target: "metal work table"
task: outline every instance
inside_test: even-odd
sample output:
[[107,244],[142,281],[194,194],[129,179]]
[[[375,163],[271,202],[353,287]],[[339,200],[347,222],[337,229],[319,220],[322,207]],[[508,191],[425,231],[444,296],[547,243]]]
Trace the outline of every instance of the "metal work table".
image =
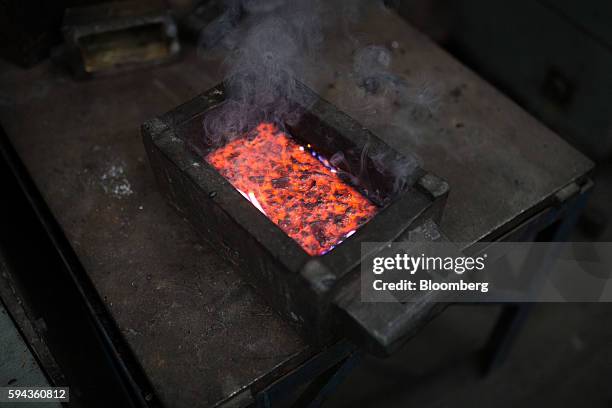
[[[139,127],[144,121],[190,99],[219,81],[223,72],[214,55],[202,59],[190,48],[182,59],[174,64],[79,83],[49,62],[27,71],[3,64],[0,76],[0,121],[83,266],[164,406],[187,407],[217,404],[252,387],[259,389],[315,353],[286,322],[277,317],[229,265],[217,256],[163,200],[157,190],[142,144]],[[447,179],[452,189],[440,226],[453,241],[468,243],[500,236],[542,209],[541,203],[592,169],[590,161],[391,12],[374,8],[360,31],[359,44],[327,42],[322,51],[333,69],[308,84],[400,151],[417,154],[426,169]],[[390,71],[416,86],[415,95],[427,98],[425,111],[393,104],[380,111],[376,100],[366,107],[356,98],[342,96],[351,85],[346,75],[355,48],[370,44],[386,45],[392,52]]]

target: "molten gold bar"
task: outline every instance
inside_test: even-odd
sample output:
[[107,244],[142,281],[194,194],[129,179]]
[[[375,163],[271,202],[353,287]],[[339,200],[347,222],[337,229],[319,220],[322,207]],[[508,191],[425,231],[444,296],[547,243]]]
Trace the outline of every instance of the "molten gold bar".
[[330,163],[308,147],[301,146],[286,134],[282,132],[273,124],[261,123],[252,134],[234,140],[209,154],[205,159],[215,168],[248,200],[301,246],[309,255],[322,255],[332,249],[370,219],[377,211],[377,207],[350,185],[346,184],[338,175],[336,170]]

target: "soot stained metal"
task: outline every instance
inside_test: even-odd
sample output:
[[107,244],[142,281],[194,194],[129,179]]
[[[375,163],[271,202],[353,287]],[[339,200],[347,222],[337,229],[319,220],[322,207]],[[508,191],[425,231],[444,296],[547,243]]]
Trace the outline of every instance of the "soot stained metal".
[[[385,243],[410,240],[418,229],[423,237],[441,237],[434,229],[442,213],[449,189],[446,182],[415,164],[408,176],[398,179],[398,164],[417,162],[396,151],[375,135],[302,84],[296,82],[296,89],[269,114],[247,118],[226,93],[225,85],[221,84],[167,113],[144,124],[142,129],[145,146],[161,191],[167,199],[224,258],[236,267],[278,313],[292,321],[311,342],[326,343],[339,334],[350,337],[353,341],[376,354],[390,354],[421,325],[435,305],[425,305],[417,314],[410,304],[361,302],[360,269],[363,259],[362,242]],[[230,126],[231,132],[212,132],[202,125],[220,118],[246,122],[244,126]]]

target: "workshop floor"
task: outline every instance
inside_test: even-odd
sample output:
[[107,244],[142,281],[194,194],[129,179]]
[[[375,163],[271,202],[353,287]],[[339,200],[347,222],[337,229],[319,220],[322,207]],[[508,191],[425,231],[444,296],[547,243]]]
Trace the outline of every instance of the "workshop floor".
[[612,304],[540,304],[534,308],[505,365],[486,377],[481,376],[475,353],[482,345],[495,317],[495,308],[465,306],[449,309],[408,345],[398,358],[382,361],[368,357],[328,402],[328,407],[418,407],[487,407],[546,406],[569,407],[585,406],[592,407],[609,407],[612,402],[612,390],[609,385],[612,375],[612,325],[601,323],[609,320]]
[[[9,316],[1,301],[0,303],[0,387],[24,387],[31,386],[44,387],[49,386],[48,382],[30,350],[20,335],[14,323]],[[16,403],[1,403],[0,406],[4,408],[26,406],[29,408],[59,408],[61,404],[53,402],[29,402],[28,404]],[[3,267],[0,263],[0,272]]]
[[[483,345],[500,310],[492,306],[456,306],[448,309],[407,345],[397,358],[382,360],[367,358],[338,389],[326,406],[331,407],[482,407],[550,406],[563,407],[612,407],[612,326],[610,322],[612,303],[586,304],[539,304],[535,305],[505,364],[487,377],[481,375],[477,352]],[[599,227],[577,228],[572,240],[612,241],[612,204],[612,163],[598,166],[595,189],[587,210],[593,213]],[[594,229],[599,231],[599,236],[586,235]]]

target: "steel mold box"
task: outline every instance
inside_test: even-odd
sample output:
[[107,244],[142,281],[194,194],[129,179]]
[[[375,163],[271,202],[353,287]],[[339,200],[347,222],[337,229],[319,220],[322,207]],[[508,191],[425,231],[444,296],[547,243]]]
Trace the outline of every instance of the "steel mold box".
[[[142,125],[142,133],[146,150],[160,189],[171,205],[190,222],[203,238],[220,251],[276,310],[303,331],[311,341],[326,342],[340,332],[352,333],[353,340],[378,353],[390,353],[419,322],[398,325],[394,330],[380,333],[380,319],[404,319],[406,310],[393,304],[364,304],[360,302],[359,282],[362,242],[388,242],[400,239],[426,220],[439,220],[449,189],[446,182],[418,167],[413,170],[410,185],[387,200],[375,216],[352,235],[330,252],[320,256],[310,256],[293,240],[242,196],[229,182],[204,160],[205,151],[203,119],[215,109],[222,109],[227,100],[224,84],[219,84],[201,95],[169,112]],[[403,157],[358,123],[300,83],[299,90],[290,101],[301,115],[289,115],[284,124],[290,134],[325,151],[340,146],[349,147],[355,151],[386,152],[392,157]]]

